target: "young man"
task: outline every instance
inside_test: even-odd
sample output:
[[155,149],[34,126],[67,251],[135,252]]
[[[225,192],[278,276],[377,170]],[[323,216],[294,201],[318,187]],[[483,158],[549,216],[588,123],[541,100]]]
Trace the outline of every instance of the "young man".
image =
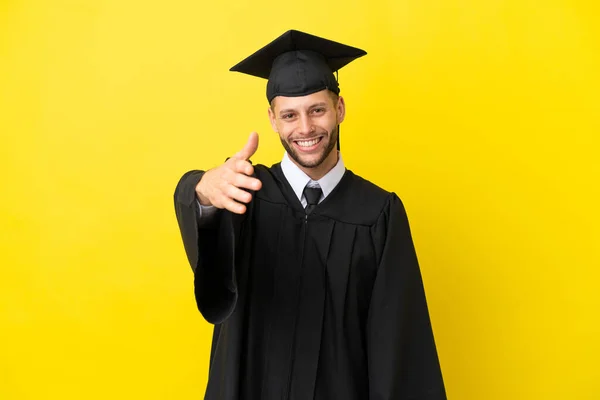
[[258,145],[258,136],[253,132],[244,148],[219,167],[206,171],[190,171],[183,175],[175,191],[175,209],[187,256],[194,272],[195,295],[200,312],[214,327],[208,384],[205,399],[210,400],[367,400],[440,400],[446,397],[419,267],[405,210],[400,199],[346,169],[337,148],[339,125],[344,119],[346,107],[333,72],[366,53],[361,50],[297,31],[287,32],[231,69],[268,79],[269,119],[287,152],[281,162],[269,167],[248,162]]

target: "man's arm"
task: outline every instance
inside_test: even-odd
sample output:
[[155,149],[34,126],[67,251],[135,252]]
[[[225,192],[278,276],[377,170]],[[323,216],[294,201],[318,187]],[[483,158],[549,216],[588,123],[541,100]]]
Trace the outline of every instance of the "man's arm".
[[208,322],[216,324],[223,322],[233,311],[237,302],[238,291],[235,273],[235,252],[238,245],[240,222],[246,212],[246,206],[242,203],[249,203],[252,199],[251,193],[242,189],[257,190],[261,188],[261,181],[247,174],[253,174],[254,170],[252,166],[247,160],[256,150],[258,143],[257,135],[253,134],[242,151],[229,159],[223,165],[208,171],[190,171],[183,175],[177,185],[174,196],[176,215],[187,257],[194,273],[194,286],[196,299],[199,310]]

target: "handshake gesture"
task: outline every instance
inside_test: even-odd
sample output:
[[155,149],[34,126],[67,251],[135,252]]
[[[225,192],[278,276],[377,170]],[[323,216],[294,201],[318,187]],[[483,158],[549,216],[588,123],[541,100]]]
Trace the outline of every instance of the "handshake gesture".
[[254,171],[254,167],[248,161],[258,148],[258,133],[252,132],[246,144],[243,149],[230,158],[223,164],[213,169],[207,170],[196,187],[196,195],[200,203],[205,206],[214,206],[221,209],[226,209],[237,214],[244,214],[246,211],[246,206],[242,203],[249,203],[252,199],[252,194],[242,189],[247,189],[255,191],[259,190],[262,186],[261,181],[251,176]]

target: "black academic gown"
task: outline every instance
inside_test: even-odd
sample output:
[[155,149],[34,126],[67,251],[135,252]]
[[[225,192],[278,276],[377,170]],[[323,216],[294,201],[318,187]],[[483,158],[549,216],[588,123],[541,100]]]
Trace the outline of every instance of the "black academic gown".
[[195,190],[203,171],[190,171],[182,177],[175,190],[175,209],[186,253],[194,273],[195,295],[199,311],[214,327],[206,400],[440,400],[446,397],[420,272],[404,207],[397,195],[385,191],[347,170],[336,188],[308,216],[282,172],[279,163],[269,168],[261,165],[255,166],[255,176],[262,181],[262,189],[255,193],[244,216],[222,211],[210,226],[199,226]]

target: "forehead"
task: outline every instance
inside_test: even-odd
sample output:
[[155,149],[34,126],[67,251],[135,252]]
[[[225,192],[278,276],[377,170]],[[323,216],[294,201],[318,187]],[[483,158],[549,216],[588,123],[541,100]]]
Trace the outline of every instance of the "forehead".
[[321,91],[304,96],[292,97],[278,96],[274,98],[273,102],[275,110],[285,109],[306,108],[313,106],[315,104],[324,102],[328,104],[332,102],[332,99],[327,89]]

